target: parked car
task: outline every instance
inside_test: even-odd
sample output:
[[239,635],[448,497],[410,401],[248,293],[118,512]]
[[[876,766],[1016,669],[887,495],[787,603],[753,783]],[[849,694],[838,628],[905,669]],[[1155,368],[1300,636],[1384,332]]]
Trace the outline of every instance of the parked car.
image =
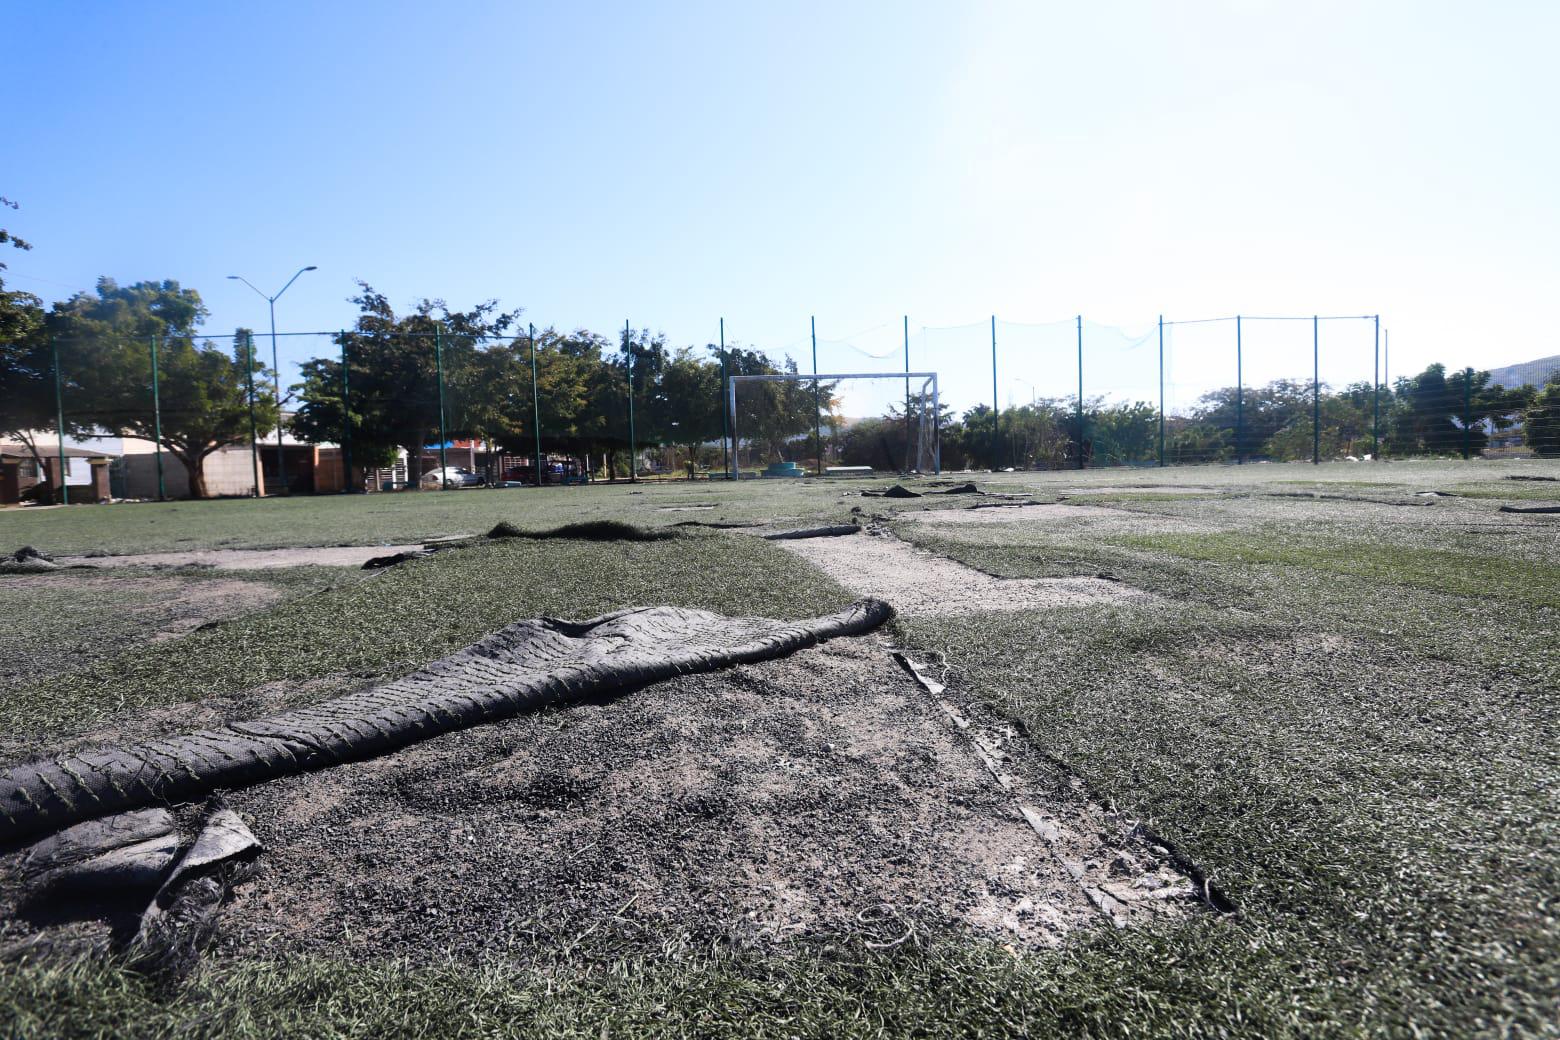
[[483,481],[479,475],[460,467],[448,467],[441,469],[435,469],[424,473],[420,480],[421,486],[425,488],[435,488],[445,485],[452,488],[480,486]]

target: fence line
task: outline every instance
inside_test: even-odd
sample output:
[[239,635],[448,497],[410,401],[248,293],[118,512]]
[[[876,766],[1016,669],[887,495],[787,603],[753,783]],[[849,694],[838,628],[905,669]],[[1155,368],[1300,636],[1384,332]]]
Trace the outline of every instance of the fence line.
[[[1293,414],[1302,395],[1309,397],[1309,460],[1314,463],[1368,441],[1372,458],[1383,452],[1383,393],[1397,412],[1404,411],[1406,394],[1421,393],[1410,379],[1390,387],[1389,335],[1377,315],[1238,315],[1157,321],[1146,334],[1130,335],[1121,328],[1089,324],[1081,314],[1065,322],[1033,324],[1003,323],[993,314],[986,330],[977,326],[925,327],[913,338],[909,315],[901,316],[896,344],[874,350],[861,341],[889,330],[887,323],[824,346],[854,353],[880,367],[869,374],[903,374],[903,458],[909,460],[915,435],[910,379],[913,371],[945,371],[945,402],[962,396],[964,430],[971,433],[988,420],[973,379],[980,367],[971,355],[981,338],[989,339],[991,390],[987,446],[979,448],[979,436],[963,445],[959,457],[968,465],[987,452],[991,468],[1068,465],[1158,464],[1228,460],[1239,466],[1274,451],[1281,438],[1288,457],[1303,457]],[[436,405],[440,470],[448,487],[451,423],[444,324],[436,321],[430,331],[278,331],[276,338],[289,341],[334,340],[340,351],[337,360],[316,356],[292,364],[333,363],[339,370],[339,446],[345,483],[353,485],[354,395],[354,346],[362,342],[432,341],[432,387],[404,386],[398,391],[414,398],[431,390]],[[1427,414],[1438,407],[1451,421],[1419,431],[1416,440],[1400,440],[1410,453],[1457,453],[1468,459],[1501,426],[1474,408],[1473,392],[1486,392],[1472,368],[1445,375],[1441,389],[1425,389],[1421,399]],[[154,447],[157,498],[168,498],[163,456],[166,440],[163,347],[179,343],[213,345],[216,336],[151,336],[148,345],[150,423],[116,413],[100,424],[105,428],[146,430]],[[628,479],[640,476],[639,404],[656,373],[645,374],[641,360],[670,355],[645,352],[629,321],[624,322],[619,361],[600,351],[598,364],[619,366],[627,420]],[[545,483],[547,462],[536,327],[529,323],[523,333],[454,335],[468,349],[525,345],[524,367],[530,368],[531,483]],[[83,370],[91,367],[93,350],[108,346],[50,336],[49,347],[62,501],[69,502],[67,403],[79,377],[67,371],[61,347],[84,347],[72,361]],[[736,380],[753,372],[734,370],[732,362],[741,351],[727,346],[723,316],[714,351],[719,368],[721,470],[739,471],[742,445],[735,440]],[[1300,342],[1291,336],[1266,340],[1267,381],[1257,378],[1254,395],[1248,392],[1252,346],[1251,323],[1310,323],[1310,379],[1295,378]],[[1232,326],[1234,386],[1217,379],[1218,362],[1204,359],[1193,364],[1196,375],[1195,407],[1169,397],[1185,389],[1174,335],[1214,356],[1220,348],[1212,330],[1226,324]],[[253,332],[245,330],[234,342],[241,350],[251,455],[252,495],[264,494]],[[601,454],[605,475],[615,480],[613,418],[608,414],[591,416],[599,430],[587,436],[570,429],[553,433],[553,443],[592,441],[605,447]],[[1323,323],[1368,323],[1369,341],[1344,339],[1330,378],[1323,380]],[[814,379],[810,433],[816,472],[824,471],[823,417],[837,402],[824,400],[822,381]],[[1324,453],[1323,386],[1330,404],[1348,397],[1369,422],[1340,419],[1334,444]],[[1131,412],[1144,428],[1099,454],[1108,412]],[[280,490],[288,489],[283,422],[278,420],[274,478]],[[820,342],[816,319],[810,317],[807,338],[814,377],[820,372]],[[1014,406],[1013,385],[1029,386],[1031,406]],[[1363,377],[1368,354],[1369,376],[1340,383],[1337,376],[1357,365]],[[284,403],[279,359],[272,382],[279,409]],[[659,429],[649,443],[675,444],[668,429]],[[1062,391],[1058,377],[1072,367],[1073,385]],[[771,368],[780,360],[750,351],[745,366],[764,356]],[[1228,393],[1233,419],[1217,419]],[[1010,388],[1007,409],[1000,398],[1004,375]],[[1291,417],[1283,428],[1273,428],[1276,413]],[[307,403],[323,402],[317,381]],[[714,439],[713,431],[696,431],[705,445]],[[1049,423],[1048,434],[1026,428]],[[1157,403],[1144,398],[1143,391],[1157,392]],[[1155,356],[1144,371],[1149,344]],[[1528,432],[1547,435],[1547,424]],[[494,437],[483,438],[493,456]]]

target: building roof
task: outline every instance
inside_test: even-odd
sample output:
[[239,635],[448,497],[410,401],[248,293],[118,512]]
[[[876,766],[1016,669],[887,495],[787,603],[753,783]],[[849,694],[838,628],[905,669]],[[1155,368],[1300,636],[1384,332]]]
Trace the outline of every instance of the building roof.
[[[25,444],[0,442],[0,457],[29,460],[33,459],[33,453]],[[68,458],[100,458],[117,457],[110,453],[99,450],[86,449],[66,446],[63,454]],[[59,458],[60,452],[58,444],[47,444],[39,443],[37,447],[39,455],[46,459]]]

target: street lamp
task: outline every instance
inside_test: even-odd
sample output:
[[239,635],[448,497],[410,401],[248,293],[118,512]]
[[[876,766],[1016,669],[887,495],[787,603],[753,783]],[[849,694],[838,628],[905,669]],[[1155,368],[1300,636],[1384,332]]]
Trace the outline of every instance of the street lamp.
[[230,280],[238,280],[249,287],[268,302],[270,314],[271,336],[273,352],[273,372],[274,390],[278,407],[276,458],[278,481],[285,494],[287,486],[283,458],[282,427],[280,411],[282,398],[281,394],[274,303],[302,273],[318,270],[317,266],[311,265],[302,268],[274,295],[268,296],[246,279],[237,275],[226,276]]

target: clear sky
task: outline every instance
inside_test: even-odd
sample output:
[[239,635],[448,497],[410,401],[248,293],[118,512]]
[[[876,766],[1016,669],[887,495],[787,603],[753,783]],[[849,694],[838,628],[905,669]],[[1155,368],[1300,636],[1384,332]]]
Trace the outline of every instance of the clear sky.
[[[24,206],[6,224],[37,247],[8,257],[10,286],[58,299],[97,279],[175,278],[203,293],[213,331],[266,326],[265,302],[223,276],[236,272],[273,292],[302,264],[316,264],[277,305],[283,329],[330,329],[352,322],[353,279],[364,278],[402,307],[425,295],[461,307],[494,296],[540,325],[661,329],[676,343],[711,342],[724,315],[732,340],[804,351],[810,314],[824,337],[891,349],[907,313],[912,327],[1071,319],[1121,326],[1225,314],[1376,314],[1390,331],[1393,375],[1430,360],[1489,366],[1560,352],[1551,306],[1560,294],[1559,3],[1536,2],[971,2],[697,3],[93,3],[4,1],[6,124],[0,138],[0,192]],[[950,338],[935,363],[977,380],[987,330]],[[1181,377],[1231,383],[1198,370],[1226,349],[1223,340],[1180,355]],[[1009,399],[1043,378],[1004,376]]]

